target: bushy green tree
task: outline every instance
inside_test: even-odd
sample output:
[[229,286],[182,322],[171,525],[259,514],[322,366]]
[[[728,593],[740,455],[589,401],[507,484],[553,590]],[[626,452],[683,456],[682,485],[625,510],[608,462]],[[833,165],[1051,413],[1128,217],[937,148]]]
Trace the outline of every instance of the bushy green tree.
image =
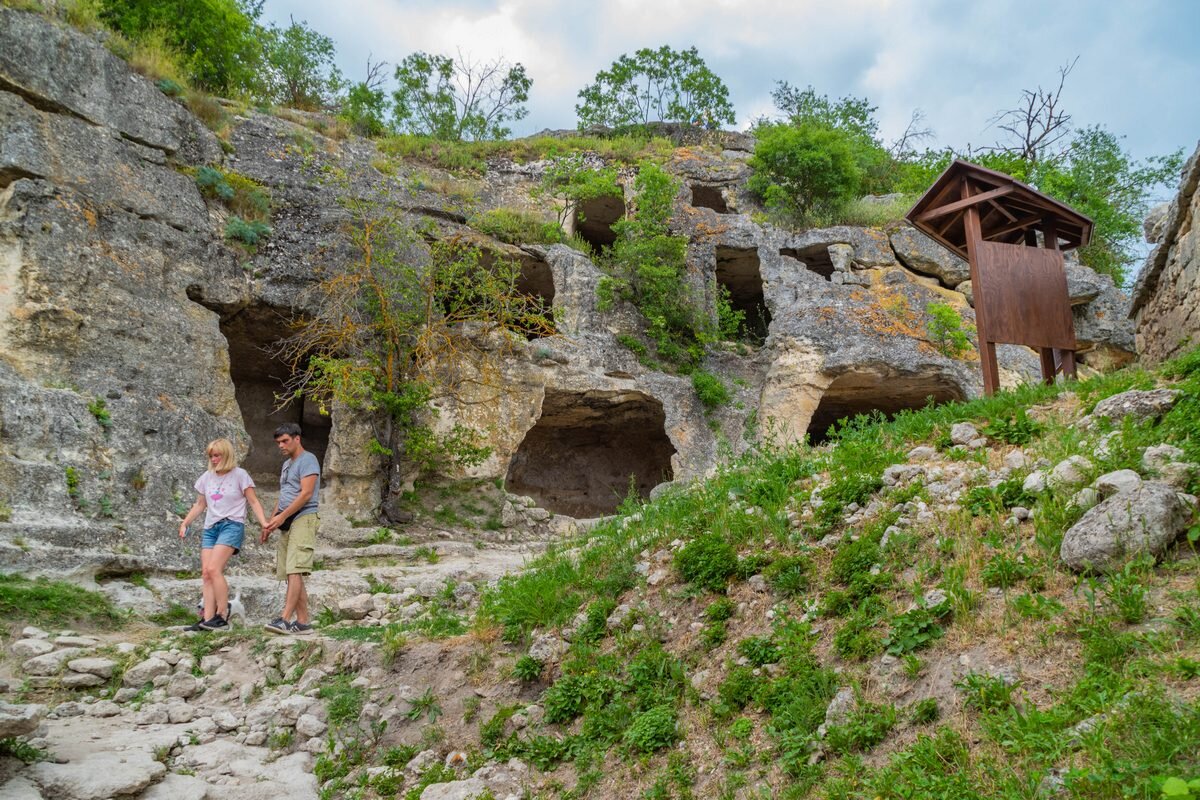
[[263,31],[258,22],[263,0],[101,0],[100,18],[112,28],[134,40],[155,32],[164,34],[168,43],[183,55],[192,78],[199,85],[213,92],[232,94],[255,94],[261,88],[260,71],[263,60]]
[[593,168],[582,153],[573,153],[554,159],[546,169],[540,182],[533,192],[534,197],[550,197],[562,202],[557,211],[557,220],[561,228],[580,202],[603,197],[622,197],[622,189],[618,182],[616,169],[612,167]]
[[670,234],[668,224],[679,185],[676,179],[652,162],[643,162],[633,186],[636,193],[634,215],[612,225],[618,237],[608,252],[606,265],[616,279],[617,294],[636,305],[648,322],[647,335],[655,344],[658,356],[666,361],[687,367],[694,365],[701,357],[703,343],[710,337],[709,324],[686,281],[686,238]]
[[522,119],[528,114],[525,105],[532,82],[521,63],[511,64],[501,59],[476,64],[460,54],[457,59],[418,51],[406,57],[396,68],[395,78],[398,85],[393,94],[393,117],[398,128],[404,131],[450,141],[502,139],[512,133],[505,123]]
[[852,141],[845,132],[814,122],[798,123],[761,123],[755,130],[757,145],[749,164],[754,171],[747,184],[750,190],[760,196],[768,207],[783,213],[804,217],[814,212],[831,211],[860,194],[862,174]]
[[266,90],[270,99],[279,104],[314,111],[330,104],[344,86],[340,72],[334,63],[335,47],[333,40],[308,27],[306,22],[296,22],[293,18],[288,27],[282,29],[272,26],[265,33],[264,38]]
[[711,128],[721,123],[734,124],[736,117],[728,98],[728,90],[722,80],[708,68],[695,47],[677,52],[665,45],[656,50],[645,48],[636,51],[633,56],[623,55],[606,70],[598,71],[594,82],[578,92],[581,102],[576,107],[580,127],[595,125],[622,127],[660,121],[664,122],[701,123]]

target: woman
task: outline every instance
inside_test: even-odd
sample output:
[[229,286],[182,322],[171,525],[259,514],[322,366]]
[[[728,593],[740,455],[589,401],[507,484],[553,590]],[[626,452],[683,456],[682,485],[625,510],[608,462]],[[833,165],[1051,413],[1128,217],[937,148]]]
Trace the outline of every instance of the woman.
[[182,540],[189,526],[204,510],[205,518],[201,549],[201,562],[203,589],[203,619],[188,630],[219,630],[228,626],[228,585],[222,572],[230,558],[239,551],[243,543],[247,502],[254,513],[260,526],[265,527],[267,523],[262,507],[256,496],[253,480],[245,470],[237,466],[232,443],[227,439],[218,439],[209,443],[206,450],[210,468],[196,480],[197,499],[180,524],[179,535]]

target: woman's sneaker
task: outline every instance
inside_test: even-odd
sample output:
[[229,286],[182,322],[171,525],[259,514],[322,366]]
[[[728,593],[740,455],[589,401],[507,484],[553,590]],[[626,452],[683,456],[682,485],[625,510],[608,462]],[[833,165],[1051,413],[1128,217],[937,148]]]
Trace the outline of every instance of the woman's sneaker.
[[290,624],[290,633],[294,635],[311,635],[314,633],[314,629],[312,625],[303,623],[297,621]]
[[196,622],[183,628],[183,631],[188,632],[202,632],[207,630],[202,627],[201,621]]
[[199,623],[199,628],[208,631],[214,631],[228,628],[228,623],[225,618],[218,614],[212,618]]
[[277,618],[264,626],[265,630],[272,633],[284,635],[290,635],[293,631],[290,623],[281,618]]

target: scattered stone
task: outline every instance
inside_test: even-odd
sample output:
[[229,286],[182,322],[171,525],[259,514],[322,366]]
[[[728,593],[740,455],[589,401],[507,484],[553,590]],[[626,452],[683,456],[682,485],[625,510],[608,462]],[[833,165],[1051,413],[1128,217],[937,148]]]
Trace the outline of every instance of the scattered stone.
[[86,712],[88,716],[103,718],[113,717],[121,714],[122,710],[118,704],[110,700],[101,700],[89,706]]
[[200,670],[205,674],[212,674],[221,668],[224,663],[224,659],[220,655],[211,654],[203,657],[200,662]]
[[341,601],[338,605],[339,615],[346,619],[355,620],[360,620],[367,616],[374,608],[373,601],[373,595],[366,593],[362,593]]
[[1121,567],[1130,560],[1143,553],[1160,555],[1188,525],[1192,514],[1192,509],[1171,486],[1159,482],[1149,481],[1130,491],[1114,495],[1091,509],[1064,534],[1060,552],[1063,563],[1077,571],[1107,572]]
[[660,568],[651,573],[646,579],[648,586],[655,586],[661,583],[669,576],[669,571]]
[[545,664],[557,662],[566,649],[566,644],[561,638],[550,632],[546,632],[536,636],[528,651],[529,656]]
[[47,632],[37,627],[31,626],[27,626],[22,629],[21,634],[23,638],[37,639],[41,639],[45,640],[50,638],[50,634]]
[[104,685],[107,680],[95,674],[69,672],[62,677],[60,684],[63,688],[74,689],[92,688]]
[[46,707],[39,704],[15,705],[0,701],[0,739],[21,736],[27,736],[35,732],[45,715]]
[[328,727],[325,722],[310,714],[305,713],[301,715],[296,721],[295,726],[297,733],[310,738],[314,737],[318,737],[325,733]]
[[1185,455],[1183,450],[1170,444],[1160,444],[1145,448],[1142,457],[1142,463],[1145,468],[1152,471],[1161,472],[1169,463],[1181,461]]
[[67,664],[67,668],[74,672],[91,674],[106,679],[111,677],[116,666],[116,662],[106,658],[89,657],[71,660]]
[[837,692],[835,696],[830,702],[827,708],[824,725],[826,728],[844,724],[850,717],[853,712],[857,709],[858,705],[853,689],[849,687],[842,687]]
[[67,718],[80,716],[84,714],[86,709],[84,705],[75,701],[67,701],[56,706],[53,710],[54,715],[60,718]]
[[1039,494],[1045,491],[1047,487],[1047,481],[1046,474],[1040,470],[1036,470],[1028,474],[1023,483],[1023,491],[1032,494]]
[[979,438],[979,433],[973,424],[966,422],[961,422],[952,426],[950,433],[951,442],[956,445],[964,446]]
[[1022,469],[1027,465],[1028,460],[1022,450],[1017,449],[1006,454],[1003,459],[1003,465],[1010,469]]
[[434,578],[425,578],[419,582],[416,588],[419,595],[424,598],[431,598],[436,596],[441,593],[444,583]]
[[22,670],[29,675],[36,676],[50,676],[57,675],[68,661],[84,653],[82,648],[65,648],[28,659],[22,665]]
[[223,732],[227,732],[238,728],[240,723],[237,717],[232,712],[222,709],[214,712],[211,718],[217,729]]
[[923,596],[923,605],[928,608],[934,608],[943,604],[949,600],[949,595],[945,590],[938,588],[933,588],[925,592]]
[[420,800],[472,800],[490,789],[485,781],[472,777],[463,780],[444,783],[432,784],[425,788],[420,796]]
[[54,639],[54,644],[58,647],[74,647],[86,649],[94,648],[99,644],[98,640],[92,637],[68,635],[64,635]]
[[1184,490],[1191,484],[1192,477],[1200,466],[1192,463],[1176,462],[1167,464],[1160,470],[1162,481],[1177,489]]
[[35,764],[29,769],[29,773],[47,796],[64,800],[102,800],[136,794],[147,788],[166,773],[166,767],[147,752],[137,749],[118,752],[96,752],[79,760],[61,764],[42,762]]
[[18,776],[0,784],[0,796],[8,800],[44,800],[43,795],[32,781],[22,776]]
[[157,677],[170,675],[171,665],[159,658],[151,657],[128,669],[123,675],[123,686],[137,688],[152,682]]
[[14,642],[10,649],[13,655],[21,659],[28,659],[43,655],[52,652],[55,648],[50,642],[44,639],[26,638]]
[[1104,474],[1095,480],[1093,485],[1101,494],[1105,496],[1135,489],[1143,483],[1141,478],[1135,470],[1123,469]]
[[168,703],[166,707],[168,721],[173,724],[187,723],[192,721],[195,717],[196,711],[194,707],[185,702]]
[[296,692],[305,693],[319,687],[327,676],[327,673],[316,667],[311,667],[304,672],[295,686]]
[[283,700],[279,705],[277,711],[280,721],[288,725],[294,725],[301,716],[307,713],[313,702],[310,697],[294,695]]
[[1020,521],[1024,521],[1029,520],[1032,516],[1030,509],[1020,506],[1014,506],[1011,510],[1013,517]]
[[931,446],[918,446],[909,451],[906,457],[908,461],[921,461],[933,459],[937,456],[937,449]]
[[164,778],[141,795],[140,800],[206,800],[209,796],[210,785],[205,781],[194,776],[175,774],[167,774]]
[[1156,389],[1154,390],[1133,390],[1114,395],[1099,402],[1090,415],[1091,419],[1104,418],[1118,423],[1127,417],[1132,417],[1135,422],[1139,422],[1156,419],[1164,414],[1174,406],[1181,393],[1176,389]]
[[166,687],[167,696],[186,699],[193,697],[201,690],[202,685],[199,679],[187,672],[178,672],[170,677]]
[[1050,487],[1058,489],[1079,486],[1087,481],[1087,472],[1093,468],[1092,462],[1083,456],[1076,455],[1067,458],[1055,465],[1047,478],[1047,482]]

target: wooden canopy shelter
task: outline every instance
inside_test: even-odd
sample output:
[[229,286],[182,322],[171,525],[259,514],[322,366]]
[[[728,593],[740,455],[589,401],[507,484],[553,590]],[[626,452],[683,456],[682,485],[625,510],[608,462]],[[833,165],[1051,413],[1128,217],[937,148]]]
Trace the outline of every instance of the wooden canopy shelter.
[[1062,252],[1088,244],[1092,230],[1091,219],[1007,175],[956,159],[907,213],[906,219],[931,238],[969,262],[985,391],[989,396],[999,388],[999,377],[994,345],[998,343],[1024,344],[1040,350],[1043,378],[1051,383],[1059,371],[1074,377],[1076,344]]

